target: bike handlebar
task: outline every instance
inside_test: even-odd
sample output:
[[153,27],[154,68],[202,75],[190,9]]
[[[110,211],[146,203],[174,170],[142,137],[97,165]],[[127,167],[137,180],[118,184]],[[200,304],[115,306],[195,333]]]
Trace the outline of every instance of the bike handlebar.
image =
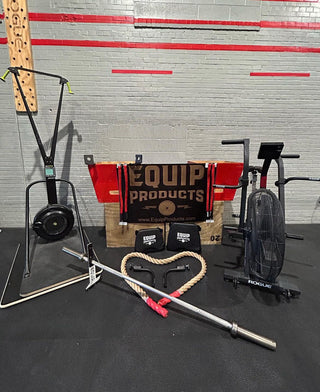
[[242,188],[243,185],[242,184],[238,185],[225,185],[213,184],[212,187],[215,188],[230,189],[238,189]]
[[291,181],[295,181],[299,180],[304,181],[315,181],[319,182],[320,181],[320,177],[288,177],[290,178],[286,178],[284,181],[285,184]]
[[69,94],[73,94],[73,90],[72,92],[71,87],[69,82],[70,81],[66,82],[66,85],[68,89]]
[[300,154],[281,154],[280,157],[283,158],[300,158]]
[[0,78],[4,83],[6,78],[10,72],[16,75],[19,75],[19,70],[33,73],[47,76],[57,78],[60,80],[60,84],[66,84],[69,93],[73,95],[73,91],[71,89],[69,81],[65,78],[59,75],[49,73],[26,68],[22,67],[9,67],[5,72]]
[[287,177],[289,178],[285,178],[281,181],[277,181],[276,180],[275,185],[279,187],[281,185],[285,185],[289,182],[294,181],[313,181],[320,182],[320,177]]

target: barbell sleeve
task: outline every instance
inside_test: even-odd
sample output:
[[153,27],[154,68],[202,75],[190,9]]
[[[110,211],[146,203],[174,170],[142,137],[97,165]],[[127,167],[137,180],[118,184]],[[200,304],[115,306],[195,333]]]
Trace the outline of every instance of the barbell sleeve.
[[232,327],[230,331],[231,335],[235,337],[239,336],[240,337],[258,344],[267,348],[271,350],[276,350],[276,342],[268,338],[266,338],[253,332],[243,328],[237,325],[237,323],[233,322]]

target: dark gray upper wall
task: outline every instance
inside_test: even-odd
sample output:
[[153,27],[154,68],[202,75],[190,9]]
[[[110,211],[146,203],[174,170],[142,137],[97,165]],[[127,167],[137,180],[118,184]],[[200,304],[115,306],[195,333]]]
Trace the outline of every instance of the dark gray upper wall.
[[[261,26],[259,31],[248,31],[178,28],[171,26],[164,28],[142,28],[128,23],[31,22],[31,35],[33,39],[85,40],[124,43],[122,47],[96,47],[33,45],[34,68],[62,74],[69,79],[75,96],[66,95],[63,106],[56,163],[58,173],[70,178],[76,186],[85,224],[103,224],[103,208],[96,200],[87,169],[83,163],[83,154],[93,153],[96,160],[130,160],[137,153],[142,153],[146,162],[184,162],[190,159],[212,159],[241,160],[242,156],[240,149],[221,147],[220,139],[250,137],[252,162],[257,164],[256,155],[260,141],[284,141],[286,152],[301,153],[301,160],[287,162],[286,174],[319,176],[319,146],[318,142],[320,117],[319,61],[320,53],[292,51],[274,52],[271,47],[319,48],[319,29],[303,28],[283,28],[283,22],[293,22],[292,27],[298,27],[297,23],[320,23],[320,5],[316,3],[263,2],[246,0],[261,5]],[[1,115],[0,148],[0,195],[2,202],[0,217],[2,226],[22,226],[24,222],[24,185],[42,177],[41,163],[30,125],[25,116],[15,115],[11,82],[0,88]],[[134,1],[123,0],[111,4],[104,1],[59,1],[43,2],[29,0],[29,12],[104,15],[134,16]],[[318,184],[297,183],[288,185],[287,198],[287,222],[320,222],[319,210],[314,208],[320,191]],[[39,112],[35,118],[44,140],[49,141],[52,134],[59,86],[37,77]],[[251,77],[250,72],[308,72],[311,77]],[[172,75],[139,74],[117,74],[111,72],[118,69],[153,70],[171,70]],[[237,50],[200,50],[203,44],[213,45],[241,45]],[[9,63],[8,48],[0,44],[0,65],[4,71]],[[156,43],[179,44],[179,49],[156,49]],[[268,47],[266,51],[243,50],[243,45]],[[35,210],[44,203],[40,195],[34,195]],[[5,25],[0,24],[0,38],[5,36]],[[238,196],[232,206],[236,212],[238,208]],[[270,185],[274,180],[275,173],[271,172]],[[184,3],[198,6],[198,1]],[[146,48],[143,44],[152,44],[153,48]],[[230,219],[229,208],[226,220]]]

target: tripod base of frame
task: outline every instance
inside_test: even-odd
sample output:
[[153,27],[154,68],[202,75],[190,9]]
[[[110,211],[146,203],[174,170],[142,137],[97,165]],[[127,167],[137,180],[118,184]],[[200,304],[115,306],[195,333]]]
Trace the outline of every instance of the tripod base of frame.
[[224,280],[227,281],[232,282],[235,288],[240,284],[249,286],[253,288],[257,288],[265,291],[270,292],[278,296],[283,294],[287,299],[297,297],[302,293],[295,285],[283,280],[284,279],[278,279],[276,282],[272,283],[252,278],[250,276],[246,275],[241,271],[229,270],[224,272]]
[[[5,286],[0,301],[0,308],[7,308],[68,286],[81,281],[88,279],[88,269],[75,262],[73,263],[67,255],[62,251],[62,247],[67,245],[73,246],[77,249],[82,250],[81,241],[79,237],[79,227],[74,227],[70,234],[62,240],[53,242],[47,242],[34,234],[30,238],[31,261],[30,266],[30,272],[26,277],[25,270],[25,244],[17,244]],[[87,240],[86,232],[84,233]]]

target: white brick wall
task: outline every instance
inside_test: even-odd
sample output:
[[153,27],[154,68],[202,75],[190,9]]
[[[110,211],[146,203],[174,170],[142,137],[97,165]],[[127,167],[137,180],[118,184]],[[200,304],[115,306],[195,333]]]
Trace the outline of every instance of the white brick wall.
[[[103,206],[97,202],[87,169],[83,162],[83,154],[93,153],[96,161],[134,159],[135,153],[142,153],[146,162],[185,162],[190,159],[211,159],[242,160],[242,150],[236,147],[220,146],[221,139],[250,137],[252,164],[258,163],[256,156],[261,141],[284,141],[286,152],[301,153],[300,160],[287,161],[286,176],[301,175],[320,176],[319,162],[320,87],[320,53],[295,53],[108,48],[53,46],[33,46],[35,69],[61,74],[70,80],[75,96],[66,94],[62,112],[56,161],[57,173],[72,181],[77,189],[84,224],[103,225]],[[31,38],[142,42],[190,43],[194,44],[261,45],[320,47],[319,30],[262,28],[258,31],[247,31],[161,28],[137,28],[132,24],[117,24],[38,22],[31,22]],[[0,85],[0,200],[0,226],[24,226],[24,189],[27,183],[42,178],[42,166],[30,125],[26,117],[15,114],[11,82],[8,77],[8,83]],[[134,16],[134,0],[122,0],[111,2],[57,0],[49,2],[29,1],[29,12],[36,12]],[[287,190],[287,222],[320,223],[320,212],[315,207],[320,191],[320,183],[289,183]],[[316,3],[261,2],[261,20],[272,21],[320,22],[320,5]],[[59,86],[55,81],[36,77],[39,111],[35,118],[44,141],[49,141],[53,130]],[[310,72],[310,78],[250,78],[250,72]],[[160,75],[112,74],[112,69],[150,69],[173,70],[173,75]],[[9,64],[7,45],[0,45],[0,70],[4,71]],[[33,196],[32,211],[36,211],[45,204],[43,194],[36,192]],[[227,206],[225,220],[232,221],[230,210],[238,211],[239,195]],[[0,37],[5,37],[5,25],[0,23]],[[275,169],[272,169],[269,185],[275,181]],[[189,5],[200,3],[188,1]]]

